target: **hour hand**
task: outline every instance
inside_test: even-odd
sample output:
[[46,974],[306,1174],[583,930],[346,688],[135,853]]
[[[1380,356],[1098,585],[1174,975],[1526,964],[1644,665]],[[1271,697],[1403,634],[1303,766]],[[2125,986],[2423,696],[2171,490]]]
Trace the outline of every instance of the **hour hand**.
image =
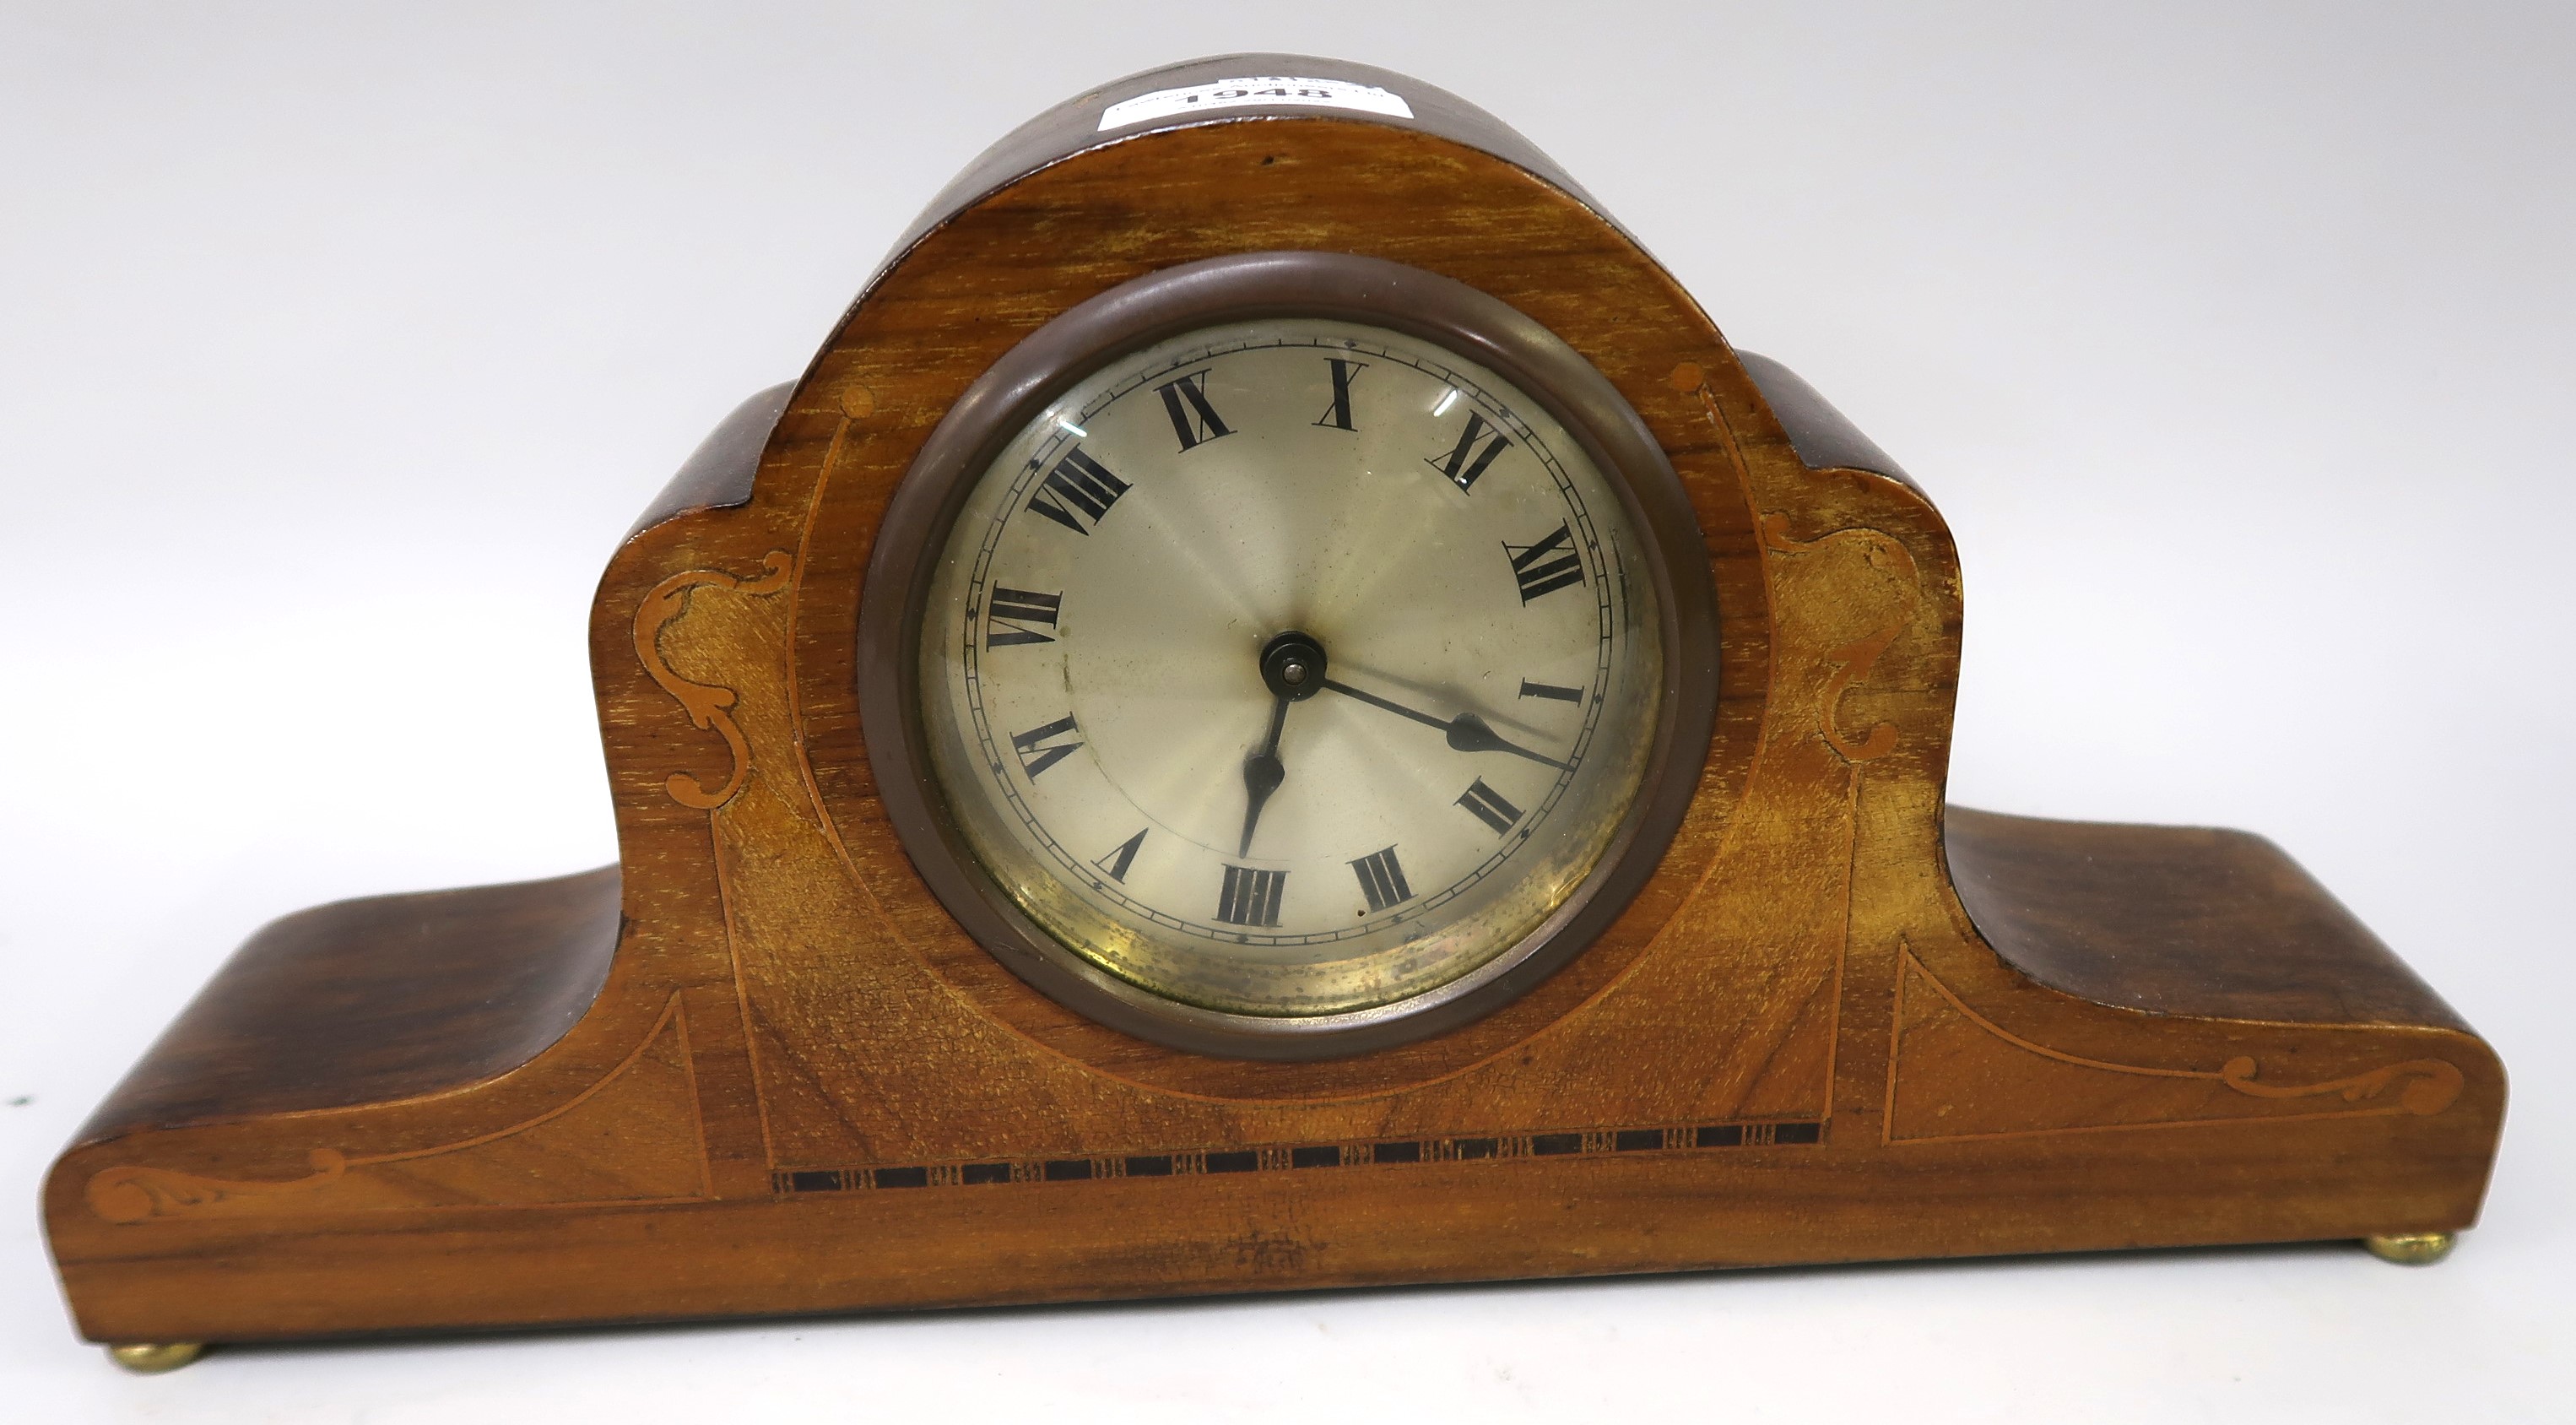
[[1267,801],[1284,781],[1284,765],[1277,751],[1290,698],[1282,697],[1276,699],[1265,743],[1245,759],[1244,768],[1247,809],[1238,855],[1247,856],[1257,825]]
[[1323,686],[1362,702],[1444,731],[1449,746],[1456,750],[1472,752],[1505,751],[1560,770],[1567,768],[1566,763],[1500,737],[1480,716],[1467,712],[1445,720],[1328,677]]

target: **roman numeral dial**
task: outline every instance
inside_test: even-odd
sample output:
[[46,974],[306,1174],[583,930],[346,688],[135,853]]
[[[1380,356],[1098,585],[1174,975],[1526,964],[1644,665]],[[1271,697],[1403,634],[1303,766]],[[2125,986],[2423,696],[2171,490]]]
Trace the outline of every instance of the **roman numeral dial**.
[[1370,912],[1384,911],[1414,897],[1393,846],[1349,863],[1356,874]]
[[1444,454],[1427,457],[1425,461],[1462,490],[1472,492],[1477,482],[1511,444],[1508,437],[1489,426],[1480,412],[1469,410],[1454,443]]
[[1528,545],[1503,544],[1524,605],[1554,591],[1583,584],[1584,580],[1581,558],[1570,548],[1571,530],[1561,521],[1556,529],[1535,543]]
[[1075,717],[1068,715],[1027,731],[1013,735],[1009,741],[1019,758],[1022,771],[1031,782],[1084,745],[1073,737],[1077,730]]
[[1052,642],[1063,596],[996,586],[991,592],[986,608],[986,649]]
[[1182,451],[1186,453],[1203,443],[1232,433],[1210,402],[1206,389],[1207,373],[1202,370],[1158,385],[1157,389]]
[[1499,835],[1508,833],[1523,815],[1522,810],[1479,777],[1457,799],[1456,804]]
[[1138,831],[1107,854],[1093,862],[1114,881],[1124,881],[1137,853],[1150,830],[1146,828]]
[[1336,1012],[1416,991],[1530,933],[1609,845],[1637,788],[1662,683],[1654,594],[1621,493],[1543,400],[1438,344],[1360,323],[1283,316],[1211,328],[1110,357],[1071,378],[990,455],[942,536],[918,631],[921,722],[949,817],[996,889],[1065,950],[1110,976],[1211,1009],[1273,1015]]
[[1287,876],[1286,871],[1224,865],[1215,919],[1230,925],[1271,927],[1279,925],[1280,904]]
[[1132,487],[1078,446],[1066,452],[1050,470],[1040,490],[1030,496],[1026,508],[1080,535],[1088,536]]
[[1330,378],[1331,400],[1323,415],[1313,422],[1315,426],[1355,432],[1352,404],[1352,387],[1355,378],[1369,363],[1337,357],[1328,357],[1327,362]]

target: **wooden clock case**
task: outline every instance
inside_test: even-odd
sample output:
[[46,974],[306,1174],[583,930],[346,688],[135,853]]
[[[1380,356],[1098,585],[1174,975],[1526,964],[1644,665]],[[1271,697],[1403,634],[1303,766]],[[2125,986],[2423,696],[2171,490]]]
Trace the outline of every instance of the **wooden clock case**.
[[[2497,1056],[2379,941],[2269,842],[2231,831],[2045,822],[1944,806],[1962,600],[1953,543],[1923,491],[1794,374],[1731,348],[1674,280],[1527,141],[1455,98],[1401,76],[1322,60],[1250,55],[1157,71],[1069,102],[1004,139],[931,205],[796,383],[753,397],[711,436],[615,551],[592,611],[592,657],[622,862],[553,881],[344,902],[284,918],[244,945],[90,1120],[48,1178],[44,1222],[81,1332],[100,1342],[196,1342],[2454,1231],[2476,1217],[2505,1109]],[[1347,1057],[1287,1063],[1206,1057],[1116,1033],[1035,992],[964,934],[905,857],[879,801],[858,705],[859,591],[887,499],[952,401],[1038,325],[1118,283],[1206,257],[1283,249],[1365,253],[1457,279],[1528,314],[1587,357],[1643,419],[1689,491],[1717,591],[1719,706],[1686,818],[1655,873],[1590,947],[1504,1008],[1431,1038]],[[1402,94],[1414,118],[1262,106],[1097,133],[1112,100],[1245,74],[1326,75]]]

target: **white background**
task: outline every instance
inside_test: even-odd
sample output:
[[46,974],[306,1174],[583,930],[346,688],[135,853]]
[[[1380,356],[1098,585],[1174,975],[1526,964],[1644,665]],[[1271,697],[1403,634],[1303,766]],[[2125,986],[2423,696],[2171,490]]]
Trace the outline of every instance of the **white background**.
[[[2571,1318],[2569,936],[2569,480],[2576,37],[2566,8],[2234,4],[2034,7],[1362,3],[624,7],[32,5],[0,3],[0,512],[10,613],[0,667],[0,1383],[11,1419],[321,1421],[1381,1417],[2183,1420],[2563,1419]],[[1084,87],[1165,60],[1259,48],[1338,54],[1412,73],[1490,108],[1555,156],[1671,266],[1735,341],[1799,369],[1926,484],[1955,527],[1970,590],[1955,796],[2009,812],[2244,825],[2274,835],[2343,896],[2501,1048],[2517,1095],[2485,1220],[2444,1267],[2401,1271],[2344,1246],[1839,1269],[220,1353],[167,1378],[124,1377],[71,1334],[34,1222],[43,1165],[223,955],[266,918],[331,897],[558,874],[614,858],[582,642],[590,587],[612,543],[713,421],[754,388],[794,375],[897,232],[955,169],[1025,116]]]

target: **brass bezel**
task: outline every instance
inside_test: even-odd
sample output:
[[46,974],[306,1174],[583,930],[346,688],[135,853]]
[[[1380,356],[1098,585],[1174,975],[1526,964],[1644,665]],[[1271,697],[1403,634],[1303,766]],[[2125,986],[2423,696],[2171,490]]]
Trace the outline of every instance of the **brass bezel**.
[[[1588,946],[1648,880],[1689,808],[1712,731],[1717,694],[1715,597],[1701,532],[1680,481],[1654,438],[1605,377],[1554,334],[1501,301],[1456,281],[1382,259],[1322,252],[1262,252],[1187,263],[1125,283],[1061,313],[1014,347],[970,386],[928,438],[888,505],[864,581],[858,621],[857,696],[876,783],[897,834],[925,882],[971,936],[1023,981],[1094,1021],[1173,1048],[1232,1058],[1317,1060],[1408,1043],[1466,1023],[1510,1002]],[[1200,1007],[1164,997],[1103,970],[1053,938],[992,881],[950,815],[930,763],[920,712],[919,638],[931,574],[962,502],[1000,448],[1065,390],[1099,365],[1184,332],[1233,320],[1314,316],[1368,323],[1439,343],[1509,379],[1545,407],[1584,448],[1623,502],[1654,582],[1665,657],[1653,746],[1641,788],[1593,869],[1557,909],[1517,943],[1463,976],[1390,1004],[1318,1016],[1259,1016]]]

